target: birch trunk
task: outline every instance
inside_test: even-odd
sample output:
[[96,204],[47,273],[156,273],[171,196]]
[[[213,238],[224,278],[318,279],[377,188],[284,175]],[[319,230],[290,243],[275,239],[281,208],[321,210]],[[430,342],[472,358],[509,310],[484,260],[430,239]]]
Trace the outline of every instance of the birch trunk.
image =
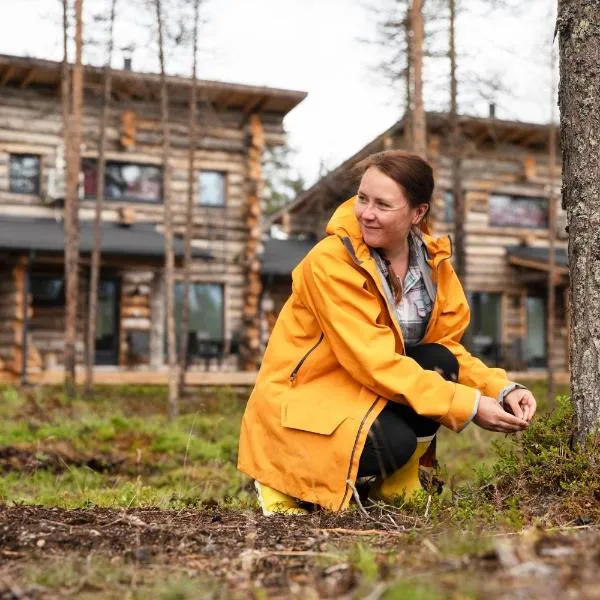
[[179,412],[177,392],[177,367],[174,300],[174,270],[173,233],[171,195],[170,133],[169,128],[169,104],[165,65],[162,5],[161,0],[155,0],[155,6],[158,35],[158,44],[160,68],[160,79],[161,115],[163,142],[162,147],[163,179],[164,231],[166,299],[168,379],[168,414],[170,418],[175,418]]
[[65,206],[65,266],[66,300],[64,356],[65,374],[65,386],[68,397],[73,397],[75,393],[76,371],[76,353],[78,294],[79,233],[79,221],[78,217],[81,134],[81,123],[83,92],[83,76],[82,57],[83,29],[82,10],[83,0],[75,0],[75,62],[73,70],[71,98],[67,145],[67,174]]
[[412,32],[410,50],[411,48],[411,72],[413,80],[413,109],[411,117],[412,123],[412,131],[413,151],[425,159],[427,153],[426,138],[426,119],[423,100],[423,59],[424,27],[422,9],[422,0],[412,0],[411,15],[411,28]]
[[89,292],[86,355],[85,393],[90,394],[93,383],[93,372],[95,360],[95,350],[97,303],[101,258],[101,247],[102,231],[101,226],[105,184],[105,171],[106,131],[111,101],[112,78],[111,67],[113,51],[113,40],[116,4],[117,0],[112,0],[111,5],[107,62],[104,72],[104,80],[103,101],[100,125],[97,170],[97,188],[93,236],[94,241],[91,259]]
[[188,365],[189,306],[189,297],[192,255],[193,220],[195,193],[195,177],[194,162],[197,139],[196,129],[197,91],[197,54],[200,0],[194,0],[193,60],[192,75],[192,84],[190,92],[189,123],[188,184],[186,214],[186,224],[184,246],[183,286],[182,310],[180,328],[180,347],[178,393],[180,398],[184,391],[186,374]]

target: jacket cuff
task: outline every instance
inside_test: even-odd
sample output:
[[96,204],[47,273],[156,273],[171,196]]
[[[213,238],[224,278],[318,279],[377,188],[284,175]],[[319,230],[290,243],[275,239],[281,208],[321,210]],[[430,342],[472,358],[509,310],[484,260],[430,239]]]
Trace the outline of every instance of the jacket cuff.
[[498,394],[497,398],[497,402],[504,408],[504,401],[507,395],[511,392],[516,389],[526,389],[525,386],[515,383],[511,382],[501,390]]
[[440,423],[446,427],[455,431],[460,431],[470,422],[477,412],[480,396],[480,392],[473,388],[460,384],[455,384],[455,389],[450,408],[445,416],[440,419]]
[[478,411],[479,403],[480,403],[481,393],[479,390],[475,390],[476,392],[476,398],[474,406],[473,411],[470,418],[461,428],[457,430],[457,434],[463,431],[473,420]]

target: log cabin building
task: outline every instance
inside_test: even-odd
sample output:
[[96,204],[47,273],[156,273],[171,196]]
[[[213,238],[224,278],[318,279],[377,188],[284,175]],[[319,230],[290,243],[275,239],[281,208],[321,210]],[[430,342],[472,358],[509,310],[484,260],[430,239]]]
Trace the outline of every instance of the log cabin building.
[[[251,358],[259,353],[260,235],[260,208],[259,199],[262,151],[265,146],[284,144],[283,117],[307,95],[303,92],[201,80],[198,84],[198,133],[194,157],[196,203],[193,220],[193,257],[190,303],[190,370],[234,371],[254,366]],[[0,377],[6,379],[52,380],[44,375],[61,372],[64,331],[64,176],[63,127],[60,95],[61,62],[0,55],[0,326]],[[163,194],[159,76],[113,69],[112,98],[107,134],[105,197],[102,218],[102,265],[97,318],[96,364],[115,372],[162,371],[165,361]],[[87,66],[84,70],[84,103],[82,125],[82,164],[80,181],[80,310],[78,326],[78,363],[82,364],[93,218],[97,182],[96,167],[104,70]],[[188,177],[188,102],[191,79],[169,76],[172,187],[176,264],[181,265]],[[178,310],[181,304],[181,282],[174,291]]]
[[[462,181],[466,214],[466,277],[463,283],[471,308],[471,323],[465,338],[466,345],[489,364],[502,366],[512,371],[545,370],[549,363],[546,351],[546,302],[549,253],[549,201],[550,178],[548,145],[549,129],[544,125],[465,116],[460,118],[462,141]],[[264,305],[271,323],[290,290],[290,272],[316,241],[325,234],[325,225],[336,207],[355,193],[357,183],[349,175],[353,166],[368,155],[387,149],[408,147],[405,135],[405,121],[401,120],[325,176],[292,203],[270,217],[268,224],[282,239],[268,239],[263,258]],[[450,124],[446,114],[427,113],[428,157],[434,168],[436,183],[430,223],[434,236],[452,235],[454,216],[451,173]],[[568,364],[567,322],[568,318],[567,293],[568,275],[565,213],[559,207],[557,217],[556,246],[556,318],[553,356],[550,363],[555,371],[564,372]],[[555,196],[560,198],[560,164],[555,164],[556,179],[553,183]]]

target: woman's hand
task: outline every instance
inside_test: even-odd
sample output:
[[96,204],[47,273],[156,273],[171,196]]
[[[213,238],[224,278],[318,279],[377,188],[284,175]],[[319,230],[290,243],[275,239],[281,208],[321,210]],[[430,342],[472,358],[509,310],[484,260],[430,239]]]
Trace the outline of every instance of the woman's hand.
[[530,423],[535,414],[537,405],[533,394],[527,389],[518,388],[510,392],[504,399],[504,406],[506,411],[511,413],[516,417],[521,418]]
[[[473,421],[479,426],[485,429],[492,431],[508,433],[513,433],[527,429],[529,422],[523,418],[509,413],[493,398],[481,395],[480,399],[478,409]],[[525,390],[513,390],[516,391],[527,391]],[[512,391],[507,397],[513,394]]]

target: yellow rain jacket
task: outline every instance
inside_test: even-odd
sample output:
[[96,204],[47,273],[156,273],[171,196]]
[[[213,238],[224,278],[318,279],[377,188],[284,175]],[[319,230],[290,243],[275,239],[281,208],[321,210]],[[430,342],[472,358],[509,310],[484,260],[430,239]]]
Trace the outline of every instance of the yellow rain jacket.
[[405,355],[402,334],[386,298],[375,262],[361,236],[352,198],[338,208],[327,226],[328,236],[315,246],[292,273],[292,293],[282,310],[270,338],[258,377],[244,414],[240,439],[238,468],[253,478],[288,495],[337,511],[348,507],[352,492],[346,481],[355,482],[360,458],[370,427],[388,401],[408,404],[419,414],[430,418],[455,431],[460,431],[473,417],[479,389],[483,395],[496,397],[509,383],[503,370],[489,368],[468,353],[460,342],[469,321],[469,308],[462,288],[450,263],[451,247],[449,238],[435,239],[424,233],[436,296],[428,326],[422,343],[441,343],[455,355],[459,363],[459,383],[447,381],[438,373],[422,369],[415,361]]

